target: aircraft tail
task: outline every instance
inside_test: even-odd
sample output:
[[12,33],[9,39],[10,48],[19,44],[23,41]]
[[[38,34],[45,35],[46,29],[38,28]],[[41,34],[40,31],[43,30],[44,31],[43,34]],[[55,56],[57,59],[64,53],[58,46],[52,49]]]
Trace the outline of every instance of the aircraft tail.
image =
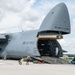
[[[61,4],[56,5],[47,15],[43,21],[41,25],[37,36],[40,38],[44,37],[45,38],[62,38],[62,35],[66,34],[70,34],[70,20],[68,10],[65,4],[63,3],[59,3]],[[57,36],[56,37],[56,35],[57,35]]]

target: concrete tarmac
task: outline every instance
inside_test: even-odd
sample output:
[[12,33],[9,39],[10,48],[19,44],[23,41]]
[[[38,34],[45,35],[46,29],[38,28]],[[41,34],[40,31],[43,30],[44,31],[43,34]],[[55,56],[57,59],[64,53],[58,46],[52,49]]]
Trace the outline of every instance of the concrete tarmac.
[[75,75],[75,65],[67,64],[63,65],[65,64],[33,64],[31,61],[28,66],[27,64],[26,66],[26,61],[25,63],[24,61],[22,65],[19,65],[18,61],[11,60],[7,60],[3,61],[5,60],[0,60],[0,75]]

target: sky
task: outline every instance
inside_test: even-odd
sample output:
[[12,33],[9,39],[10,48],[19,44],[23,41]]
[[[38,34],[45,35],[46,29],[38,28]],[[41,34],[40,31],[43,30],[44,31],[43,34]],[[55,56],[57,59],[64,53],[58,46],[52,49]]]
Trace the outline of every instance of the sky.
[[68,51],[68,53],[73,54],[75,54],[75,0],[0,0],[0,33],[7,33],[11,32],[9,33],[15,32],[19,32],[23,30],[24,31],[39,29],[42,22],[44,18],[51,9],[56,5],[62,2],[66,4],[69,12],[70,18],[71,30],[71,34],[67,35],[65,35],[63,39],[58,40],[62,47],[62,49]]

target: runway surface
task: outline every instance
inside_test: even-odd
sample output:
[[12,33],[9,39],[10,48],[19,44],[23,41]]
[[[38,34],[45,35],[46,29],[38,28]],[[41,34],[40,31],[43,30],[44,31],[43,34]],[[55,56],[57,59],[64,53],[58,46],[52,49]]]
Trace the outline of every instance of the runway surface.
[[5,60],[0,60],[0,75],[75,75],[75,65],[67,64],[63,65],[65,64],[33,64],[31,61],[28,66],[27,64],[26,66],[26,61],[25,63],[24,61],[22,65],[19,65],[18,61],[11,60],[7,60],[3,61]]

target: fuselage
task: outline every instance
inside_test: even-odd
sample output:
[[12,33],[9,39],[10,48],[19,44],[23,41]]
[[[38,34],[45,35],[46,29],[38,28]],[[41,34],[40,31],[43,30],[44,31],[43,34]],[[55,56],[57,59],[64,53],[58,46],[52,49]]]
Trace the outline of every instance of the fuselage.
[[21,57],[29,55],[32,56],[40,56],[40,55],[37,49],[37,41],[36,43],[37,39],[37,32],[39,31],[35,30],[30,31],[22,32],[16,33],[8,34],[10,39],[9,39],[8,43],[5,48],[4,52],[2,54],[3,57],[5,55],[13,57],[13,56],[16,57],[14,56],[18,57]]
[[5,35],[9,35],[7,44],[6,45],[4,50],[2,51],[1,56],[4,57],[5,56],[15,58],[19,58],[24,57],[29,55],[30,56],[42,56],[46,55],[51,56],[56,56],[57,55],[56,52],[57,47],[60,52],[61,50],[61,55],[59,56],[62,56],[62,48],[61,47],[56,40],[51,39],[47,38],[43,39],[39,39],[37,36],[38,30],[33,30],[31,31],[21,32],[17,33],[7,34]]

